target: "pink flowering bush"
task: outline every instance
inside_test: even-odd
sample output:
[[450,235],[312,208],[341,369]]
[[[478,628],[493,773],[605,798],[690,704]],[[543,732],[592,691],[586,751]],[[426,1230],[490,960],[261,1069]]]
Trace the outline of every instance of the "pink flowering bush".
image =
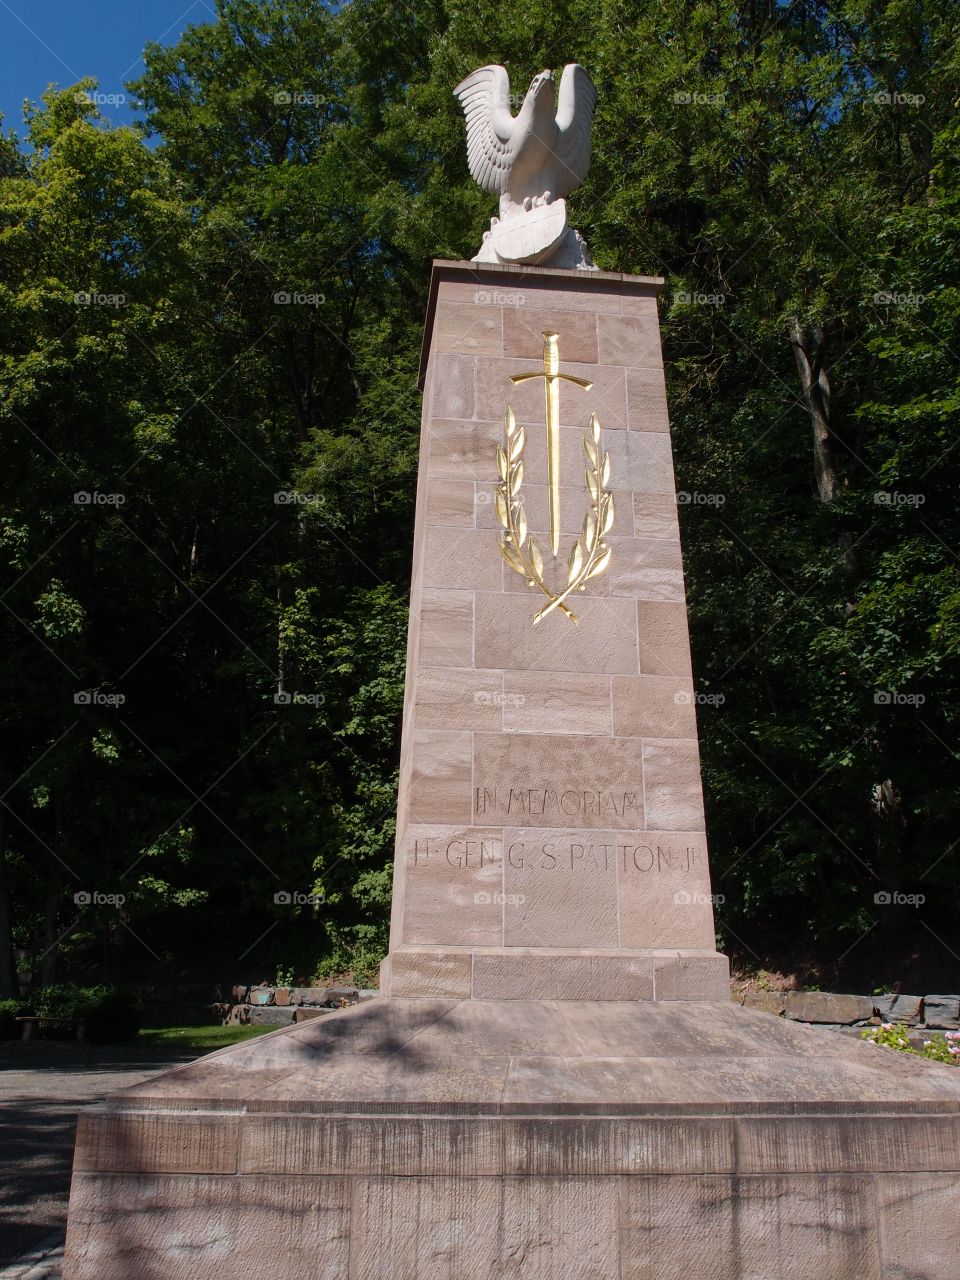
[[908,1028],[900,1024],[885,1023],[880,1026],[863,1031],[861,1038],[870,1043],[881,1045],[903,1052],[913,1053],[928,1059],[952,1065],[960,1066],[960,1031],[949,1031],[943,1034],[935,1033],[931,1039],[924,1040],[921,1047],[915,1047],[910,1041]]

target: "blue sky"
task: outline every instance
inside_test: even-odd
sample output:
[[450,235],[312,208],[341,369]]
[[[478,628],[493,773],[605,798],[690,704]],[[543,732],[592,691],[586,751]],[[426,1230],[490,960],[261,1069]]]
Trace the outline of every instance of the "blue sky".
[[[137,76],[142,70],[142,52],[146,41],[173,44],[188,25],[198,25],[214,19],[214,0],[0,0],[0,109],[5,129],[22,130],[21,104],[26,97],[36,101],[51,81],[64,87],[89,74],[100,81],[100,92],[107,95],[123,95],[125,82]],[[130,105],[121,102],[101,104],[101,112],[114,124],[128,123],[134,117]]]

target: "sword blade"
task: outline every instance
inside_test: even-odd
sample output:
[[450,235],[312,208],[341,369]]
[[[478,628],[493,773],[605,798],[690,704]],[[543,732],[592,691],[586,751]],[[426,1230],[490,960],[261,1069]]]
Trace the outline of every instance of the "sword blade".
[[551,547],[554,558],[558,555],[560,530],[560,448],[559,425],[559,387],[556,375],[545,377],[545,411],[547,434],[547,459],[550,532]]
[[544,334],[544,349],[543,354],[545,393],[545,415],[547,435],[547,453],[550,539],[553,556],[557,557],[559,549],[559,521],[560,448],[559,431],[559,357],[558,334],[547,330]]

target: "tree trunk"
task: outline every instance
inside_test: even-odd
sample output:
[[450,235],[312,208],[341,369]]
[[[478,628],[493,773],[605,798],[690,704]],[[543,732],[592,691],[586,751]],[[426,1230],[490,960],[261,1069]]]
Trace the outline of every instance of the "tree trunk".
[[803,404],[810,420],[813,438],[814,470],[820,501],[826,505],[835,497],[838,484],[830,422],[831,383],[826,367],[827,341],[821,325],[812,326],[809,335],[804,333],[797,318],[793,317],[790,322],[790,339],[800,379]]
[[57,929],[57,919],[60,902],[60,883],[49,884],[45,894],[43,921],[41,940],[41,955],[38,974],[40,986],[52,985],[56,978],[58,934]]
[[[814,325],[805,333],[796,317],[792,317],[789,324],[790,339],[801,384],[801,397],[811,425],[813,443],[814,473],[820,502],[825,506],[835,498],[839,485],[835,459],[835,439],[831,425],[831,399],[832,389],[827,364],[829,341],[821,325]],[[848,615],[854,611],[853,588],[858,569],[854,540],[849,530],[841,530],[838,537],[845,605]]]
[[13,941],[13,916],[8,871],[5,856],[5,814],[0,809],[0,999],[10,999],[19,996]]
[[[821,503],[826,505],[835,498],[839,485],[834,454],[834,437],[831,426],[831,385],[827,367],[828,339],[821,325],[813,325],[806,333],[795,316],[789,324],[790,339],[800,380],[802,397],[812,428],[815,478]],[[878,866],[890,876],[889,868],[899,865],[899,852],[906,823],[899,791],[891,778],[874,784],[873,807],[880,827],[876,845]],[[855,611],[854,587],[859,572],[854,539],[850,531],[841,529],[838,539],[846,611],[848,615]],[[881,916],[882,928],[887,929],[895,919],[895,913],[887,912]],[[880,886],[885,889],[896,888],[896,884]]]
[[[59,936],[57,930],[57,920],[60,903],[61,887],[59,867],[57,873],[51,872],[45,889],[41,946],[41,957],[39,965],[39,981],[41,986],[51,985],[55,981],[57,965]],[[55,846],[62,852],[64,827],[62,798],[58,789],[54,792],[53,803]]]

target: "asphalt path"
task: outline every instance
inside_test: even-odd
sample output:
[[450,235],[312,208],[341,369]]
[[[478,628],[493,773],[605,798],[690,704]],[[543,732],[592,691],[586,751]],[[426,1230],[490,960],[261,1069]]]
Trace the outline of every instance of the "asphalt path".
[[41,1248],[65,1230],[77,1112],[118,1089],[140,1082],[191,1058],[160,1051],[123,1046],[92,1046],[43,1041],[34,1043],[0,1042],[0,1273],[30,1252]]

